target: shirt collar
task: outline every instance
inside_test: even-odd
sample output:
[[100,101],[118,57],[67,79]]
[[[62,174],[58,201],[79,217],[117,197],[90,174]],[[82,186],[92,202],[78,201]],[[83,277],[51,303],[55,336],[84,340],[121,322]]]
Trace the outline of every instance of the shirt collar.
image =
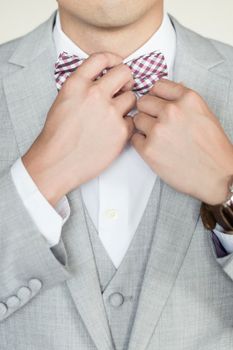
[[[163,19],[162,23],[157,31],[140,47],[134,52],[126,58],[124,59],[124,63],[129,61],[142,55],[149,53],[153,51],[158,51],[162,52],[165,58],[168,68],[168,78],[171,79],[173,69],[176,50],[176,35],[175,30],[167,13],[165,13]],[[60,53],[64,51],[72,55],[77,55],[81,58],[87,58],[89,55],[86,53],[71,40],[62,30],[60,20],[59,11],[57,11],[56,20],[53,33],[58,57]]]

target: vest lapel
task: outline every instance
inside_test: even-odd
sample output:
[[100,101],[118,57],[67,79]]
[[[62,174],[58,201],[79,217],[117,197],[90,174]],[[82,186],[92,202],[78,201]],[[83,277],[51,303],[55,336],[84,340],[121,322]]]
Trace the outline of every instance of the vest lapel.
[[84,202],[82,202],[88,230],[89,235],[92,248],[95,261],[95,263],[98,273],[99,281],[101,289],[101,291],[103,294],[105,290],[117,272],[118,271],[114,265],[108,254],[99,237],[99,234],[92,220],[86,207]]
[[63,240],[68,253],[68,260],[71,267],[73,278],[67,281],[67,285],[74,302],[83,321],[97,348],[102,350],[109,350],[113,349],[112,340],[104,307],[99,280],[93,253],[83,206],[80,188],[78,188],[70,193],[68,196],[71,209],[71,216],[68,221],[63,236]]
[[[177,192],[164,183],[160,179],[162,188],[154,240],[149,258],[134,324],[128,350],[145,350],[147,347],[159,321],[161,314],[175,282],[183,261],[187,252],[199,218],[200,202],[193,198]],[[212,109],[220,119],[224,118],[224,113],[226,108],[229,85],[229,80],[210,71],[211,68],[223,61],[219,53],[211,48],[206,47],[206,40],[203,44],[199,36],[196,43],[193,37],[189,37],[189,31],[185,29],[177,22],[173,19],[173,23],[175,27],[177,35],[177,52],[175,66],[175,73],[174,80],[178,82],[182,81],[187,86],[199,92],[205,99]],[[208,52],[213,52],[213,56],[209,60],[206,56]],[[195,43],[199,45],[199,53],[195,45]],[[224,90],[224,94],[218,93]],[[198,52],[199,56],[195,59]],[[209,67],[206,66],[208,61]]]
[[138,350],[145,350],[147,345],[161,314],[163,308],[169,295],[184,258],[197,223],[199,212],[199,202],[189,197],[176,192],[159,179],[156,184],[162,187],[160,202],[158,206],[157,221],[155,225],[155,232],[151,250],[140,296],[138,306],[129,346],[129,350],[137,349]]

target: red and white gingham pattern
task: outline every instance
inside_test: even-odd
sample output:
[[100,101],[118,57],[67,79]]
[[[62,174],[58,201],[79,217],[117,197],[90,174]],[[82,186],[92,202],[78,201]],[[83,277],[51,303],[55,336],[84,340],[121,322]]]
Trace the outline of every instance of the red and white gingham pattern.
[[[138,92],[140,94],[146,94],[156,81],[168,75],[167,65],[165,61],[164,55],[159,51],[155,51],[148,54],[139,57],[126,63],[132,71],[135,83],[132,91]],[[83,63],[85,59],[81,59],[75,55],[70,56],[66,52],[62,52],[59,56],[58,60],[55,65],[55,77],[57,89],[60,90],[63,84],[70,75]],[[105,69],[100,75],[99,77],[107,72],[108,69]]]

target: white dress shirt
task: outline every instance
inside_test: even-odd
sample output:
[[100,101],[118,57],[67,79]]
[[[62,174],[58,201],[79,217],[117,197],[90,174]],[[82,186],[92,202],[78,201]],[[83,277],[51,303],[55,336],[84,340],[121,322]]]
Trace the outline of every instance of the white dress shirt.
[[[157,177],[150,167],[140,156],[131,145],[127,144],[123,151],[113,163],[97,177],[80,186],[82,197],[89,214],[99,234],[100,239],[114,265],[118,268],[130,244],[147,204],[151,192]],[[63,225],[70,216],[70,208],[66,195],[61,199],[54,209],[39,190],[25,168],[20,157],[11,168],[11,173],[18,192],[31,216],[42,234],[52,247],[59,242]],[[168,77],[171,81],[173,77],[173,68],[176,51],[176,34],[169,17],[165,14],[161,25],[157,32],[153,34],[147,42],[123,61],[126,62],[155,50],[163,52],[168,68]],[[62,29],[58,12],[54,29],[54,39],[58,57],[62,51],[77,55],[81,58],[88,58],[87,54],[66,36]],[[220,228],[215,232],[223,245],[229,253],[233,252],[233,237],[222,233]],[[136,110],[132,110],[131,115],[135,114]]]

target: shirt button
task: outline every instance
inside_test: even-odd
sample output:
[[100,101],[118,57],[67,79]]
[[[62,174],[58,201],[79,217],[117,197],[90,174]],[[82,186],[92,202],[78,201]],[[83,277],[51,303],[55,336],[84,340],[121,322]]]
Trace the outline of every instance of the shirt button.
[[124,302],[124,298],[122,294],[120,293],[114,293],[110,295],[109,298],[110,303],[113,307],[117,307],[121,306]]
[[109,209],[105,211],[106,218],[107,217],[110,219],[116,219],[118,217],[118,213],[117,210],[113,209]]

